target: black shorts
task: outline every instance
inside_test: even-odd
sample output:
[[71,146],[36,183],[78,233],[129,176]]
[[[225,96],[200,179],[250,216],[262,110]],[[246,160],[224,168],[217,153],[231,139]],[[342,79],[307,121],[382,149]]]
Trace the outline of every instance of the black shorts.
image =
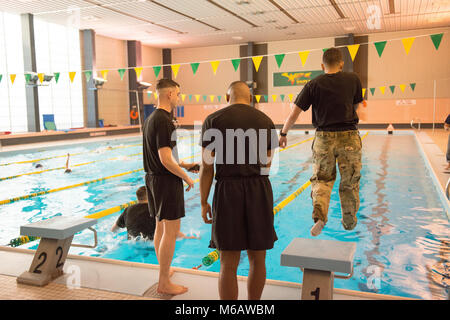
[[158,221],[165,220],[174,220],[179,219],[185,216],[184,195],[183,182],[179,177],[172,175],[159,175],[159,176],[147,174],[146,173],[145,180],[147,191],[149,212],[151,216],[157,217]]
[[250,177],[221,178],[216,182],[214,194],[212,211],[213,211],[212,233],[209,247],[221,250],[265,250],[272,249],[277,237],[274,227],[273,200],[273,195],[270,181],[267,176]]

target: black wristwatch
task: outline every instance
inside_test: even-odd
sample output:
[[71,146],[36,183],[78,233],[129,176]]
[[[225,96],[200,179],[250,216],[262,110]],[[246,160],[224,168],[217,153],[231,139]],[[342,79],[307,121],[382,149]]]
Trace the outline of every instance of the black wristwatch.
[[286,137],[287,135],[287,133],[282,133],[284,132],[280,131],[280,136],[282,137]]

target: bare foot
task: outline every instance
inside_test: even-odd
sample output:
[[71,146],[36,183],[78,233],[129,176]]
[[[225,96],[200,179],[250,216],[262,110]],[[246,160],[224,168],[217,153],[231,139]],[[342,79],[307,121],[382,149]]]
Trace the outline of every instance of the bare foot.
[[182,294],[188,291],[188,288],[180,285],[174,284],[170,282],[169,282],[165,284],[163,284],[159,283],[158,286],[157,292],[161,294],[177,295]]

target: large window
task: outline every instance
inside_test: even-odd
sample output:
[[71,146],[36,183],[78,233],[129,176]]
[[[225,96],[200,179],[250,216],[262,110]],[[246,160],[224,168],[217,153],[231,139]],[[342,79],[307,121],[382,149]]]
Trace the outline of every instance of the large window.
[[[54,114],[56,127],[59,129],[65,129],[79,127],[83,127],[83,108],[82,81],[84,76],[81,72],[80,42],[78,29],[70,28],[64,25],[53,24],[37,18],[34,18],[36,56],[37,72],[52,74],[59,72],[60,74],[58,82],[53,79],[48,86],[39,86],[39,106],[41,118],[41,129],[43,129],[42,114]],[[72,71],[77,72],[73,82],[70,81],[69,74]]]
[[[24,65],[22,43],[21,20],[19,15],[0,12],[0,73],[2,77],[0,84],[0,131],[27,132],[27,112],[25,91]],[[14,83],[11,82],[11,75],[15,75]]]

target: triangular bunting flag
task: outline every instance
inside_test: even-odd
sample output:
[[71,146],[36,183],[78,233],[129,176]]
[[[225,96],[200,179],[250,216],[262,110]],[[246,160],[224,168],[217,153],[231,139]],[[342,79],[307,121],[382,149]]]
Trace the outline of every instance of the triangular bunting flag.
[[126,70],[126,69],[118,69],[118,72],[120,76],[120,77],[122,81]]
[[276,103],[277,95],[272,95],[272,99],[274,103],[275,101]]
[[106,80],[107,76],[109,70],[101,70],[100,73],[101,71],[102,78]]
[[0,84],[1,82],[3,76],[4,75],[0,74]]
[[436,49],[437,50],[438,50],[443,36],[443,33],[439,34],[430,35],[432,41]]
[[362,91],[362,97],[364,98],[366,92],[366,88],[363,88]]
[[264,95],[265,102],[268,102],[268,95]]
[[151,98],[151,91],[147,91],[147,94],[148,98]]
[[73,72],[69,72],[69,76],[71,83],[73,83],[76,73],[77,72],[71,71]]
[[200,95],[195,95],[196,101],[199,102]]
[[278,68],[280,68],[283,61],[285,57],[285,54],[277,54],[276,56],[275,54],[276,63],[277,61]]
[[324,48],[321,50],[325,53],[329,48]]
[[190,94],[189,97],[189,101],[192,101],[192,94]]
[[161,66],[153,66],[153,69],[155,76],[156,79],[158,77],[160,72],[162,68]]
[[89,81],[92,75],[92,71],[84,71],[84,72],[86,79],[87,83]]
[[221,96],[219,96],[221,95],[217,96],[219,103],[221,102]]
[[210,63],[212,67],[214,74],[215,76],[216,74],[216,72],[218,67],[220,63],[220,61],[211,61]]
[[253,62],[256,72],[258,72],[263,56],[254,56],[256,57],[252,57]]
[[27,83],[29,82],[31,78],[31,74],[26,73],[24,76],[25,76],[25,79]]
[[415,39],[415,37],[410,37],[412,38],[406,38],[402,39],[402,42],[407,55],[408,55]]
[[176,78],[180,67],[180,64],[176,64],[178,65],[171,65],[172,70],[174,74],[174,78]]
[[280,97],[282,101],[284,101],[285,95],[284,94],[280,94]]
[[382,42],[378,42],[374,43],[375,46],[379,56],[381,59],[382,54],[384,51],[385,47],[387,43],[387,41],[380,41]]
[[413,92],[414,90],[415,92],[416,83],[411,83],[410,86]]
[[260,102],[261,95],[255,95],[255,98],[258,103]]
[[347,47],[352,59],[353,62],[355,58],[360,46],[360,44],[355,44],[353,45],[348,45]]
[[55,72],[54,74],[55,82],[57,83],[59,79],[60,76],[60,72]]
[[387,87],[383,86],[378,88],[380,89],[380,90],[383,95],[385,94],[385,88]]
[[233,65],[235,71],[237,71],[238,68],[240,64],[241,60],[242,59],[232,59],[231,61]]
[[207,99],[207,95],[203,95],[203,99],[205,103]]
[[375,92],[375,88],[370,88],[370,90],[372,94],[372,96],[373,96]]
[[142,71],[144,69],[141,67],[135,67],[134,70],[135,70],[137,79],[139,79]]
[[184,102],[186,95],[187,94],[181,94],[182,100]]
[[212,103],[213,102],[215,97],[215,95],[210,95],[210,99]]
[[288,94],[289,100],[291,103],[293,99],[293,94]]
[[391,91],[392,94],[394,94],[395,90],[395,85],[393,85],[389,87]]
[[44,79],[44,73],[38,73],[38,77],[40,81],[41,85],[43,83]]
[[192,63],[190,64],[194,75],[195,75],[198,69],[200,63]]
[[302,51],[304,52],[299,52],[299,54],[302,64],[302,66],[304,66],[309,55],[310,51]]
[[158,95],[157,92],[154,92],[153,94],[155,99],[158,99]]
[[399,85],[399,86],[402,92],[404,92],[406,87],[406,85],[404,84],[403,84]]

